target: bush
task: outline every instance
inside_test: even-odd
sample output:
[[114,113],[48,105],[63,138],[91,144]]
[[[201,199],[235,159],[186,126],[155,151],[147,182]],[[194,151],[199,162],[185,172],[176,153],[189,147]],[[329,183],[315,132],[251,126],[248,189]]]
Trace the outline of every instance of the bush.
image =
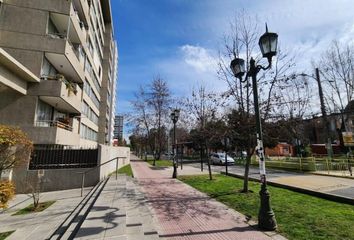
[[33,144],[32,143],[25,133],[18,128],[13,127],[0,124],[0,178],[1,180],[1,175],[3,171],[11,169],[22,164],[26,163],[29,159],[30,154],[33,148]]
[[2,209],[7,208],[8,204],[9,201],[14,197],[15,193],[15,188],[13,183],[9,181],[5,180],[1,180],[3,181],[0,181],[0,209]]

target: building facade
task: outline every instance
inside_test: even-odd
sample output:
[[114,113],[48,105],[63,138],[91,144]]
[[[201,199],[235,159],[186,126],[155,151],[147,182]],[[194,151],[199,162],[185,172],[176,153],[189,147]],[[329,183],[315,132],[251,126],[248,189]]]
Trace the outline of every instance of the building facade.
[[114,39],[110,0],[35,0],[31,1],[15,0],[2,0],[0,4],[0,47],[12,64],[4,66],[10,69],[13,64],[18,64],[18,68],[25,69],[31,74],[31,78],[25,77],[27,83],[22,85],[23,91],[14,91],[4,80],[0,80],[0,123],[18,126],[26,132],[35,144],[53,144],[90,146],[99,144],[110,144],[114,111],[115,89],[117,70],[117,44]]
[[123,138],[123,130],[124,120],[123,116],[121,116],[117,115],[116,117],[115,115],[114,124],[114,134],[113,139],[117,139],[119,141],[117,142],[122,142]]

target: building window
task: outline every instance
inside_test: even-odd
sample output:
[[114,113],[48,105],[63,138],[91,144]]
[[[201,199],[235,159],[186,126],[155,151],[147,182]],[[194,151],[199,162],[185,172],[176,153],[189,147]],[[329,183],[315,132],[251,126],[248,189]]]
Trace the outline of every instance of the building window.
[[83,124],[81,124],[80,130],[80,134],[81,138],[87,139],[93,141],[97,141],[98,137],[97,139],[97,132]]
[[49,105],[38,99],[36,113],[36,126],[42,126],[46,127],[50,126],[51,121],[52,119],[53,111],[53,107]]
[[48,18],[48,22],[47,33],[49,34],[58,35],[59,33],[59,31],[53,22],[51,18],[51,17]]
[[41,77],[45,79],[45,78],[52,77],[56,76],[58,73],[58,72],[52,64],[48,61],[46,57],[43,57],[43,60],[41,72]]

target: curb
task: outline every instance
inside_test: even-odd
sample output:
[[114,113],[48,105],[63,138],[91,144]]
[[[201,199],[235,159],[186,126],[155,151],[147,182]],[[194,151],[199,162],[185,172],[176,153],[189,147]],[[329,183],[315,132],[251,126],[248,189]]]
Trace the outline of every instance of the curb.
[[311,172],[311,174],[322,176],[335,177],[343,178],[347,179],[351,179],[354,180],[354,177],[349,176],[335,175],[331,175],[323,173],[321,173]]
[[[271,186],[279,187],[285,189],[291,190],[297,192],[302,193],[313,196],[328,200],[351,205],[354,205],[354,199],[341,196],[333,194],[323,193],[325,192],[319,192],[308,189],[301,188],[287,185],[273,182],[271,181],[267,181],[267,184]],[[232,173],[228,173],[228,177],[229,176],[237,178],[242,179],[245,177],[242,175]],[[260,180],[256,178],[250,177],[249,176],[249,180],[257,182],[260,182]],[[219,172],[224,175],[226,175],[224,171]]]

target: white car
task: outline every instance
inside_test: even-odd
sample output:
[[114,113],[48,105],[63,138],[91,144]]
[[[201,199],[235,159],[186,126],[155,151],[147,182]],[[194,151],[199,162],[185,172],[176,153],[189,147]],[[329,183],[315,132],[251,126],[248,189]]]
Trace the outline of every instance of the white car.
[[[225,154],[223,153],[213,153],[211,154],[210,155],[210,156],[212,164],[219,164],[224,165],[225,163]],[[233,158],[227,155],[227,160],[226,160],[228,165],[233,164],[235,164],[235,162]]]

